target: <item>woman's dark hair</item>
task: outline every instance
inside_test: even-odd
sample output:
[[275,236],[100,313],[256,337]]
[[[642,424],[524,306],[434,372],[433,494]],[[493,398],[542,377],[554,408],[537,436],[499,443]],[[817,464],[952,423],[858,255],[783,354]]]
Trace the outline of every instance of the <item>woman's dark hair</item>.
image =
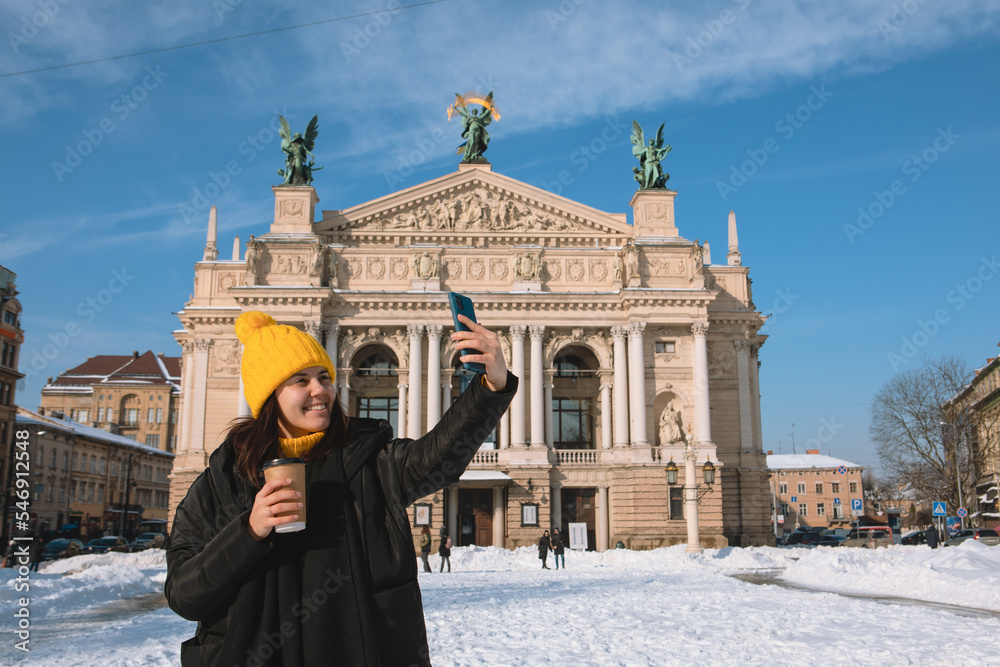
[[[230,442],[236,456],[236,472],[260,487],[261,465],[269,460],[282,457],[279,442],[280,434],[278,420],[280,409],[274,392],[265,401],[257,417],[247,416],[235,418],[224,435]],[[324,457],[337,446],[344,444],[343,437],[346,433],[349,420],[340,403],[339,396],[335,394],[331,416],[331,421],[322,440],[310,449],[303,457],[307,461],[319,460]]]

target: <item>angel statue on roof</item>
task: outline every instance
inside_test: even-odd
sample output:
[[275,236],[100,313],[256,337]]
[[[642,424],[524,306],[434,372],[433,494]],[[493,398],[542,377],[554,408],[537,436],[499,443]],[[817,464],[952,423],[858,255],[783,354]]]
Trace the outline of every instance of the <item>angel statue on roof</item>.
[[[463,131],[461,135],[467,141],[458,147],[457,153],[464,155],[461,163],[484,163],[488,161],[482,156],[488,146],[490,138],[486,128],[493,120],[499,120],[500,115],[493,103],[493,91],[484,97],[476,93],[456,94],[456,100],[449,108],[447,112],[449,121],[454,113],[461,115]],[[482,110],[469,109],[469,104],[478,104],[482,106]]]
[[651,139],[646,142],[640,125],[633,119],[633,131],[631,138],[633,155],[639,160],[640,166],[633,168],[634,178],[639,184],[641,189],[665,189],[665,183],[669,178],[669,174],[664,174],[660,163],[671,150],[670,144],[664,145],[663,131],[665,123],[659,127],[655,139]]
[[304,136],[297,132],[292,136],[287,120],[279,115],[280,125],[279,134],[282,140],[281,149],[285,153],[286,165],[285,169],[280,169],[276,172],[284,178],[284,185],[307,186],[313,181],[312,172],[323,168],[314,168],[314,161],[312,152],[318,132],[318,117],[314,116],[307,126]]

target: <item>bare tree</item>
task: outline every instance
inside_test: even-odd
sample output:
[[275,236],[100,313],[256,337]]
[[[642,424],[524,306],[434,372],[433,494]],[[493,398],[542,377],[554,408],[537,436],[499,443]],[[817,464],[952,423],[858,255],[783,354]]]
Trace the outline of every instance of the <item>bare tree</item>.
[[873,400],[870,433],[877,446],[882,466],[892,477],[909,481],[918,497],[934,500],[947,500],[952,508],[961,505],[957,492],[953,442],[962,440],[960,429],[967,428],[967,420],[959,422],[945,411],[945,405],[967,385],[972,375],[963,359],[953,355],[946,355],[938,358],[927,359],[920,368],[899,373],[883,385]]
[[883,511],[888,509],[895,495],[893,485],[886,480],[878,478],[871,469],[866,469],[862,476],[863,497],[866,506],[878,511]]

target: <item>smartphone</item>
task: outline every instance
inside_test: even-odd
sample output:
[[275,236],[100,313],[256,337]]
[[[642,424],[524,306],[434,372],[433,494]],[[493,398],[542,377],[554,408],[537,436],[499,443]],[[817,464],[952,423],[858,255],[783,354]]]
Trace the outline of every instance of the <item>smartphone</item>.
[[[469,327],[467,326],[458,319],[459,314],[464,315],[474,322],[477,322],[472,301],[467,297],[454,292],[448,293],[450,307],[452,312],[454,324],[457,331],[470,331]],[[482,363],[472,362],[463,362],[463,366],[467,369],[474,372],[485,374],[486,370]],[[469,354],[481,354],[481,351],[470,349],[461,349],[460,353],[463,357]]]

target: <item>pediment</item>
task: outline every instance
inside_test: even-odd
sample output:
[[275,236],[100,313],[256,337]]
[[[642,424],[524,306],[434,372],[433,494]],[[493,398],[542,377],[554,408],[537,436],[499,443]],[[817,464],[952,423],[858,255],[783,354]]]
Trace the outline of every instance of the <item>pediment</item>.
[[477,234],[522,236],[526,234],[542,236],[577,237],[619,235],[624,239],[632,236],[632,226],[627,224],[625,214],[610,214],[494,172],[487,166],[462,166],[459,171],[342,211],[324,211],[322,220],[315,224],[313,232],[338,237],[348,237],[357,234],[370,238],[378,235],[392,236],[417,234],[423,237],[469,236]]

